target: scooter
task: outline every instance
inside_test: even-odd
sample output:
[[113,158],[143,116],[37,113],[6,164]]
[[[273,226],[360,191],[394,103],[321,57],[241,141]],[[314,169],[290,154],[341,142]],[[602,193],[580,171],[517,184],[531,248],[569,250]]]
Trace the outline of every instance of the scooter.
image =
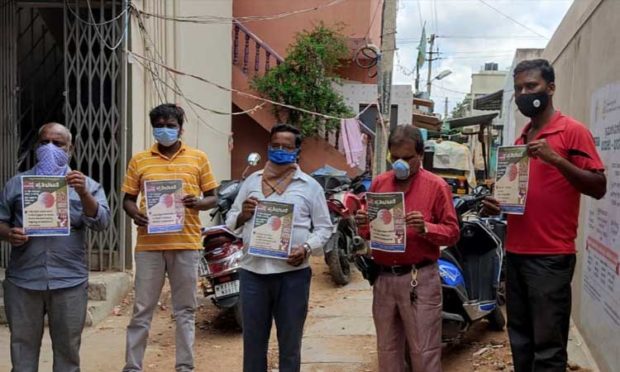
[[239,278],[239,262],[243,255],[243,240],[223,224],[227,214],[232,206],[249,169],[257,165],[261,159],[259,154],[253,153],[248,156],[248,164],[242,174],[242,180],[223,181],[217,193],[217,206],[210,214],[212,220],[216,220],[221,225],[203,228],[203,244],[204,250],[199,266],[199,273],[204,296],[210,297],[215,305],[221,309],[232,309],[237,323],[242,329],[242,323]]
[[351,180],[344,176],[337,176],[323,175],[314,173],[313,176],[324,188],[333,228],[332,235],[324,247],[325,261],[329,268],[333,281],[339,285],[349,284],[351,272],[350,264],[353,259],[355,248],[354,240],[358,234],[354,217],[356,212],[365,207],[365,199],[364,194],[368,187],[366,180],[367,176],[365,173]]
[[472,324],[483,319],[487,319],[491,329],[499,331],[504,328],[506,321],[498,303],[504,253],[501,240],[493,230],[494,226],[490,220],[479,217],[477,212],[481,201],[489,193],[482,188],[477,188],[473,195],[455,198],[454,203],[456,211],[459,217],[461,230],[459,242],[454,246],[442,250],[438,263],[442,286],[443,305],[442,318],[442,342],[447,343],[457,343],[462,337]]

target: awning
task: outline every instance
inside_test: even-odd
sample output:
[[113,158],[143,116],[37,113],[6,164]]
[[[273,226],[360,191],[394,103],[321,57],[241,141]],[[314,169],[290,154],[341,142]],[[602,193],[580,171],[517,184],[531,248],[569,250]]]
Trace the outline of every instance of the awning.
[[488,94],[484,96],[474,99],[473,108],[477,110],[495,110],[500,111],[502,107],[503,93],[503,89],[492,93]]
[[475,125],[489,125],[495,117],[499,116],[499,113],[492,113],[490,114],[486,114],[482,115],[472,116],[461,118],[451,119],[446,121],[450,127],[450,129],[455,129]]

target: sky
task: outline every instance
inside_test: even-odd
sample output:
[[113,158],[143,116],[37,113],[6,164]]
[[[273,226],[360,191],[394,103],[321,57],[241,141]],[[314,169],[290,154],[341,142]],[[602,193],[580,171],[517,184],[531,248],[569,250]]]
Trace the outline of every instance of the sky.
[[[497,62],[501,71],[510,68],[516,48],[544,48],[574,0],[399,0],[397,24],[397,51],[395,56],[394,77],[393,84],[414,84],[417,49],[422,31],[422,24],[426,22],[426,35],[436,34],[435,44],[439,49],[439,60],[432,62],[432,77],[447,69],[453,73],[441,80],[432,81],[431,97],[436,103],[436,111],[443,112],[445,98],[448,97],[449,111],[464,98],[464,93],[470,91],[472,73],[480,71],[486,62]],[[426,82],[428,63],[427,61],[420,71],[420,90],[426,90]],[[513,19],[502,16],[500,12]]]

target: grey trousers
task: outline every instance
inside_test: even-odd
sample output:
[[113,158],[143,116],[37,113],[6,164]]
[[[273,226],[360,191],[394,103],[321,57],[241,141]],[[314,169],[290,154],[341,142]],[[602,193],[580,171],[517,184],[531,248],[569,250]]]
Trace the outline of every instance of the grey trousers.
[[153,314],[159,300],[166,273],[170,282],[173,313],[176,321],[176,372],[194,371],[194,358],[193,349],[195,334],[195,312],[197,305],[196,293],[197,289],[197,276],[198,262],[200,251],[194,250],[176,250],[174,251],[152,251],[136,252],[135,299],[132,318],[127,328],[126,349],[126,364],[123,371],[127,372],[141,371],[149,332]]
[[81,341],[81,336],[86,316],[88,296],[87,282],[71,288],[42,291],[37,291],[25,289],[12,284],[9,280],[4,280],[4,299],[10,331],[10,336],[12,372],[38,372],[40,350],[44,327],[44,317],[47,313],[53,352],[53,372],[75,372],[80,371],[80,360],[79,353]]
[[385,273],[380,274],[373,287],[373,316],[376,328],[379,366],[380,372],[404,372],[405,340],[410,346],[411,371],[441,372],[441,350],[442,310],[441,283],[437,263],[420,269],[417,276],[418,285],[415,291],[417,295],[416,300],[412,303],[410,295],[412,278],[411,274],[397,276]]

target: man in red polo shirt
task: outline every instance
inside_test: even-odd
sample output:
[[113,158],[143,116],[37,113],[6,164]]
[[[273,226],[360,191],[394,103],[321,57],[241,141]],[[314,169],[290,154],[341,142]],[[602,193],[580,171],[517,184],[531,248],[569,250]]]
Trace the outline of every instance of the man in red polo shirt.
[[[531,119],[516,144],[527,145],[530,158],[530,174],[525,213],[521,215],[509,215],[506,246],[507,254],[507,302],[508,328],[513,356],[515,372],[542,371],[565,371],[567,363],[567,345],[571,307],[571,283],[576,260],[575,249],[581,193],[599,199],[606,194],[606,179],[602,162],[597,152],[593,137],[584,125],[554,109],[553,100],[555,88],[553,67],[545,60],[539,59],[520,62],[514,70],[515,101],[520,111]],[[491,215],[499,214],[499,202],[489,197],[484,203],[483,212]]]
[[[394,169],[375,177],[369,191],[377,193],[404,192],[407,233],[405,253],[396,253],[373,250],[372,255],[381,270],[373,288],[373,316],[376,328],[379,366],[381,372],[401,372],[404,367],[405,340],[409,343],[411,364],[414,371],[436,372],[441,370],[441,315],[442,311],[441,284],[437,263],[440,253],[440,246],[454,245],[459,238],[459,227],[450,188],[443,179],[421,168],[421,163],[424,153],[424,145],[420,130],[411,126],[399,126],[391,132],[388,142]],[[368,214],[362,211],[355,216],[362,236],[369,237]]]

